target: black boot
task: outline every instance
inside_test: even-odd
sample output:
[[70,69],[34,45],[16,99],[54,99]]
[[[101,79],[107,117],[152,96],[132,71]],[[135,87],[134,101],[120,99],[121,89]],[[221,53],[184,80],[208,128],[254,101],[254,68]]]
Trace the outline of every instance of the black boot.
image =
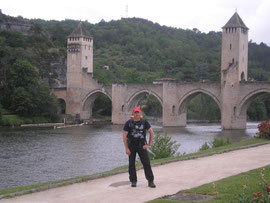
[[136,183],[138,183],[134,181],[132,182],[131,183],[131,187],[136,187]]
[[150,188],[155,188],[157,186],[152,182],[154,181],[150,181],[149,180],[148,185]]

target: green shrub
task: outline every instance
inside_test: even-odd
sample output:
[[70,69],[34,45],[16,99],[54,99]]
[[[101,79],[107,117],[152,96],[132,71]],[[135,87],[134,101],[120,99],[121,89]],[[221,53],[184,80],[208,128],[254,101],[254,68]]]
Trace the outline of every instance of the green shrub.
[[226,141],[222,138],[218,139],[220,138],[214,138],[214,140],[212,142],[212,148],[214,148],[227,145],[231,144],[231,142],[228,136],[226,139]]
[[16,126],[20,125],[24,123],[24,119],[18,116],[14,115],[3,115],[2,118],[2,125],[5,126]]
[[41,123],[48,123],[48,119],[47,119],[44,117],[33,117],[32,119],[32,123],[36,124]]
[[210,148],[209,144],[206,142],[201,146],[202,147],[198,150],[201,151],[206,150]]
[[214,140],[210,143],[205,142],[201,147],[199,150],[200,151],[206,150],[212,148],[214,148],[227,145],[231,144],[231,142],[228,136],[226,139],[226,141],[222,138],[218,139],[220,138],[214,138]]
[[166,135],[168,134],[166,133],[163,135],[160,134],[160,132],[157,132],[155,136],[151,147],[149,151],[149,155],[151,160],[157,159],[171,157],[179,155],[177,152],[177,151],[180,146],[180,144],[176,144],[176,141],[172,141],[170,136]]
[[2,108],[0,103],[0,125],[2,125]]

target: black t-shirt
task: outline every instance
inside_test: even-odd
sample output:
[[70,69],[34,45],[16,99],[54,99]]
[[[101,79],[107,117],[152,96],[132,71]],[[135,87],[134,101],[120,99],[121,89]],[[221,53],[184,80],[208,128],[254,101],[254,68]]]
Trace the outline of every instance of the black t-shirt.
[[136,146],[140,146],[146,144],[146,138],[145,140],[146,134],[146,130],[150,129],[151,127],[151,126],[147,120],[143,119],[137,122],[132,119],[129,119],[125,124],[123,130],[128,132],[128,140],[131,145]]

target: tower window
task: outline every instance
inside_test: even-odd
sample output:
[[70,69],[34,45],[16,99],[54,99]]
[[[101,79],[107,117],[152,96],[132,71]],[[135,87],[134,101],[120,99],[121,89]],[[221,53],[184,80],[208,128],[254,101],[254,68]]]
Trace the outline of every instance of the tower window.
[[86,55],[85,57],[86,61],[88,58]]
[[230,44],[230,51],[232,48],[232,44]]
[[232,64],[234,64],[234,57],[232,60]]

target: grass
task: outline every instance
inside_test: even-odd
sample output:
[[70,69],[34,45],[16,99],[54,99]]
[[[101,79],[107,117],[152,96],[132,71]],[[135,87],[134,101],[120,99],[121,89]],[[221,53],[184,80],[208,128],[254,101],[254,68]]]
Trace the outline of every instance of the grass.
[[[255,144],[268,142],[270,141],[266,139],[252,138],[248,138],[250,139],[245,139],[239,142],[224,146],[205,150],[201,151],[191,154],[184,155],[176,157],[165,158],[151,161],[152,164],[164,163],[172,161],[177,161],[185,159],[193,158],[195,156],[204,155],[212,153],[220,153],[227,149],[234,149],[239,147],[252,145]],[[37,189],[44,187],[61,183],[66,184],[70,184],[69,182],[74,180],[78,180],[78,182],[83,181],[90,178],[90,177],[94,177],[98,175],[110,174],[111,173],[129,169],[127,165],[125,165],[106,172],[90,175],[86,176],[82,176],[69,179],[62,180],[44,183],[26,186],[4,189],[5,190],[0,190],[0,195],[8,195],[14,193],[16,193],[28,190]],[[142,167],[141,163],[138,162],[136,165],[138,167]],[[29,193],[31,192],[30,190]]]
[[16,115],[2,115],[2,118],[1,125],[6,126],[18,126],[22,124],[26,124],[39,123],[46,123],[49,121],[46,118],[42,117],[33,117],[29,118],[23,117]]
[[[215,203],[230,202],[230,201],[234,202],[238,201],[239,194],[243,194],[244,191],[242,186],[246,185],[247,187],[245,194],[249,196],[252,196],[258,192],[258,191],[262,191],[262,184],[263,182],[260,175],[262,168],[258,169],[252,170],[248,172],[243,173],[227,178],[214,182],[200,186],[186,191],[184,192],[189,193],[211,195],[215,196],[214,193],[217,192],[217,196],[213,199],[209,201],[203,201],[206,203]],[[154,200],[149,203],[166,203],[175,202],[188,203],[190,202],[184,201],[159,200]],[[270,166],[266,166],[264,172],[265,178],[269,184],[270,182]],[[213,183],[217,186],[215,190],[213,186]]]
[[206,150],[199,151],[195,153],[183,155],[175,157],[172,157],[161,159],[151,161],[151,163],[155,163],[171,161],[175,161],[188,158],[195,156],[203,155],[207,154],[216,153],[221,153],[225,150],[234,149],[240,147],[252,145],[266,142],[270,142],[270,141],[266,139],[256,138],[255,137],[251,138],[245,139],[235,143],[219,147],[206,149]]

